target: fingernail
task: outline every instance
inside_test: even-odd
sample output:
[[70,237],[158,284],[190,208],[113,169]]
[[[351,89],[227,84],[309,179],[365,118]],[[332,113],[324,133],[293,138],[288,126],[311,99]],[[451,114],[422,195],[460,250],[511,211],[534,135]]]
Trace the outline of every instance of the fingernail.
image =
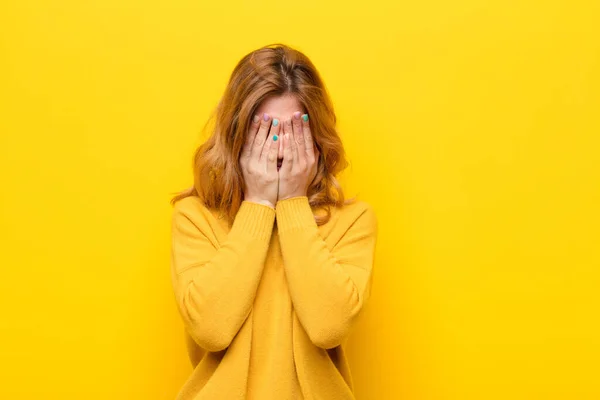
[[255,123],[259,122],[260,118],[258,115],[254,115],[253,120],[254,124]]
[[308,118],[308,114],[304,114],[302,117],[302,118],[305,122],[308,121],[309,117]]
[[269,119],[269,115],[265,113],[264,112],[263,117],[264,121],[268,121]]
[[301,112],[295,112],[293,115],[295,119],[300,119]]
[[279,122],[278,119],[273,119],[273,126],[277,126]]
[[273,141],[277,141],[278,140],[278,136],[276,135],[273,136]]

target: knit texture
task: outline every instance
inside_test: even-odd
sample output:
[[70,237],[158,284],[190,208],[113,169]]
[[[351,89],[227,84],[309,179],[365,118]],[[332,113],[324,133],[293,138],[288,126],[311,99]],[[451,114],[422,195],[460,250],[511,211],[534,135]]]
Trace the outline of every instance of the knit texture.
[[248,399],[264,400],[307,399],[321,400],[353,399],[351,376],[344,352],[344,344],[356,318],[369,296],[377,232],[377,221],[373,208],[362,200],[333,210],[329,223],[317,226],[307,196],[300,196],[278,201],[275,208],[244,200],[231,226],[214,211],[208,209],[194,196],[179,200],[173,208],[172,224],[171,278],[178,310],[184,323],[186,344],[193,371],[178,393],[177,400]]

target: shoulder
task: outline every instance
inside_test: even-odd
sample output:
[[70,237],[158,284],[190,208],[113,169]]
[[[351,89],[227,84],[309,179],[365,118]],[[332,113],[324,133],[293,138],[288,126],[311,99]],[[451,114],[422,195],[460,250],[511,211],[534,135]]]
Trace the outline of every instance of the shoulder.
[[355,200],[354,202],[338,207],[331,207],[332,214],[329,222],[322,227],[324,235],[331,235],[334,237],[341,235],[350,230],[354,231],[358,230],[367,232],[369,234],[376,234],[378,227],[377,215],[373,206],[369,203],[363,200]]
[[208,208],[205,205],[198,196],[189,196],[179,200],[173,205],[172,212],[172,219],[173,223],[190,222],[198,227],[202,225],[211,224],[216,218],[213,212]]
[[375,210],[373,206],[369,203],[363,200],[355,200],[354,202],[337,208],[335,210],[335,215],[340,219],[349,222],[354,223],[358,220],[367,221],[368,223],[377,224],[377,218]]
[[173,206],[173,215],[178,215],[182,214],[192,216],[195,214],[203,213],[205,207],[197,196],[188,196],[177,201]]

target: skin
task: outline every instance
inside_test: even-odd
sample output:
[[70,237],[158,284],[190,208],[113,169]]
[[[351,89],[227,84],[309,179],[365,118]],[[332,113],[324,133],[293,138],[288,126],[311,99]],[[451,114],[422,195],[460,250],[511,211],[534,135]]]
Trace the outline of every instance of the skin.
[[[310,131],[309,121],[305,121],[300,117],[307,112],[293,95],[286,94],[281,96],[273,96],[263,101],[257,111],[257,115],[251,124],[240,160],[245,182],[245,200],[268,205],[274,208],[277,201],[299,196],[306,196],[309,185],[316,175],[319,154]],[[281,168],[277,169],[277,161],[281,163]],[[279,140],[272,140],[276,134]]]

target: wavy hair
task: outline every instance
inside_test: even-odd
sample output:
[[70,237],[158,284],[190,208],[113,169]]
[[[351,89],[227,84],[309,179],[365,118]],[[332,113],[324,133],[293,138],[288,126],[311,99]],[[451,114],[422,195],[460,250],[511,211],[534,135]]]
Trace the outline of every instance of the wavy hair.
[[277,43],[262,47],[244,56],[233,70],[223,96],[204,127],[214,120],[212,133],[207,140],[196,149],[193,158],[193,186],[178,193],[171,200],[172,206],[180,199],[190,196],[198,196],[208,208],[216,209],[232,223],[243,200],[244,180],[238,160],[250,127],[251,118],[266,97],[293,94],[307,110],[312,135],[320,154],[316,176],[309,186],[307,194],[311,207],[324,209],[325,215],[314,215],[317,225],[325,224],[331,218],[331,208],[353,203],[357,198],[346,199],[336,176],[349,165],[341,139],[336,128],[336,117],[331,99],[317,70],[308,57],[301,52],[283,44]]

